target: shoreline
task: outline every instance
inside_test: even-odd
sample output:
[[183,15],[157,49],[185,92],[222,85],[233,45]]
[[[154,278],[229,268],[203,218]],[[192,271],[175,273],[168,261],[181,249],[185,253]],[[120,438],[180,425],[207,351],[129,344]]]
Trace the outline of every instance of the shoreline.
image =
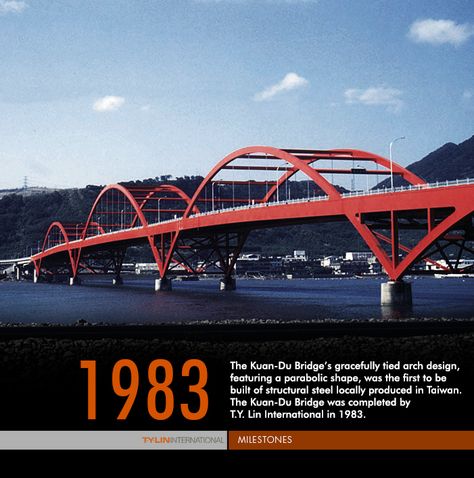
[[124,337],[203,341],[241,341],[262,342],[270,340],[304,340],[328,337],[404,337],[464,334],[474,333],[474,319],[454,320],[427,319],[425,320],[372,320],[332,321],[308,322],[264,323],[244,321],[237,323],[217,323],[146,324],[96,324],[85,323],[70,325],[46,324],[0,324],[0,340],[12,340],[26,337],[67,338],[75,339],[86,338],[94,339],[101,338],[117,338]]

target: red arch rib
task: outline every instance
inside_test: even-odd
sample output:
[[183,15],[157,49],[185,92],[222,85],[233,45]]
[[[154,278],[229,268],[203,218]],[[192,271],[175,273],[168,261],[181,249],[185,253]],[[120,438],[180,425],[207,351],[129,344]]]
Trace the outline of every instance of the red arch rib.
[[[161,191],[172,192],[176,194],[183,199],[186,203],[188,205],[190,204],[192,200],[190,196],[185,193],[184,191],[177,187],[173,185],[169,185],[165,184],[166,185],[161,185],[157,188]],[[200,212],[197,206],[193,204],[193,212],[196,213],[196,214]]]
[[[140,206],[129,190],[125,187],[119,184],[112,184],[103,188],[96,199],[91,209],[83,231],[81,239],[84,240],[87,233],[88,228],[91,223],[92,217],[102,197],[110,190],[116,190],[122,193],[127,198],[134,209],[143,227],[147,228],[148,223]],[[160,256],[152,236],[148,236],[148,241],[157,264],[160,271],[162,270],[163,266],[162,267],[163,262]],[[79,263],[81,252],[81,248],[79,248],[76,256],[76,260],[74,266],[77,269]],[[135,223],[136,219],[132,222]]]
[[[94,221],[91,221],[91,223],[89,225],[93,227],[97,227],[98,230],[100,230],[101,234],[105,234],[105,231],[103,227],[98,223]],[[87,232],[87,229],[86,230]],[[82,235],[82,232],[81,233]]]
[[[320,154],[317,154],[313,157],[309,156],[307,163],[309,165],[321,159],[327,159],[327,155],[334,155],[334,159],[345,160],[349,160],[352,158],[356,160],[361,158],[370,159],[375,163],[384,167],[388,170],[390,170],[390,161],[384,157],[365,151],[352,149],[344,150],[328,150],[320,153],[324,157],[320,159]],[[393,172],[400,175],[409,183],[413,185],[422,185],[427,183],[415,174],[411,172],[397,163],[393,162]],[[277,180],[277,184],[271,187],[261,202],[268,202],[275,193],[278,188],[299,171],[295,170],[291,170],[286,172]]]
[[[67,233],[62,223],[58,221],[53,221],[55,222],[51,223],[46,233],[42,246],[42,250],[41,255],[37,264],[35,260],[35,267],[38,273],[40,272],[41,268],[41,264],[44,257],[45,248],[49,234],[54,228],[58,228],[60,231],[65,241],[65,244],[68,245],[70,241]],[[75,262],[70,249],[68,248],[68,254],[73,272],[73,275],[75,275]]]
[[[179,197],[184,200],[187,206],[191,203],[191,199],[184,191],[177,187],[173,185],[169,185],[165,184],[165,185],[156,186],[148,191],[145,198],[140,202],[139,206],[142,210],[148,202],[153,199],[154,194],[161,192],[168,192],[176,194]],[[195,204],[192,211],[196,214],[200,212],[197,206]],[[137,215],[132,222],[130,227],[134,227],[137,219]],[[166,212],[165,208],[162,212]]]
[[[284,172],[282,176],[278,178],[276,184],[271,187],[266,194],[262,200],[263,203],[266,203],[270,201],[270,200],[276,192],[278,188],[282,186],[284,184],[299,171],[293,169],[289,171]],[[309,165],[317,159],[313,159],[315,160],[307,162],[308,166]]]
[[[330,150],[329,153],[351,153],[356,161],[358,157],[361,158],[368,158],[372,159],[375,163],[385,167],[390,171],[390,161],[384,157],[368,152],[361,150],[352,149],[348,150]],[[403,167],[397,163],[392,161],[393,172],[400,175],[409,183],[413,185],[422,185],[427,183],[414,173]]]
[[89,226],[92,222],[92,217],[101,199],[108,191],[112,190],[116,190],[120,192],[127,198],[134,209],[137,215],[141,222],[142,226],[147,226],[148,224],[142,210],[137,202],[129,190],[123,186],[119,184],[113,184],[104,187],[99,194],[94,202],[83,230],[81,239],[85,239]]
[[239,157],[256,153],[264,153],[285,161],[291,164],[296,168],[295,171],[291,171],[291,176],[286,173],[278,180],[280,186],[294,174],[299,171],[303,172],[307,176],[315,182],[329,197],[334,199],[340,197],[339,193],[333,185],[329,182],[319,173],[309,166],[306,162],[301,160],[292,154],[277,148],[266,146],[250,146],[234,151],[228,155],[218,163],[214,167],[208,174],[201,183],[194,194],[188,207],[183,217],[188,217],[196,203],[201,192],[224,167]]
[[51,223],[45,235],[45,236],[42,247],[42,252],[44,252],[47,239],[51,230],[55,228],[55,227],[59,229],[62,235],[65,240],[65,243],[68,244],[69,242],[69,238],[67,233],[64,227],[61,222],[57,221],[53,221],[55,222]]

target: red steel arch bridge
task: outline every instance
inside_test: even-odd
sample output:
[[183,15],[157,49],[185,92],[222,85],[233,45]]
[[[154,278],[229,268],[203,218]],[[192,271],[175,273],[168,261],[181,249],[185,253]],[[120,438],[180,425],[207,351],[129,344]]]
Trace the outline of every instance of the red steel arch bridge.
[[[373,153],[351,149],[314,150],[306,149],[281,149],[265,146],[250,146],[232,152],[215,165],[191,196],[173,185],[139,186],[109,185],[102,189],[83,224],[53,222],[46,232],[41,250],[29,258],[34,267],[35,280],[57,268],[67,269],[71,284],[77,283],[81,272],[114,272],[115,283],[121,283],[120,273],[127,248],[139,244],[148,244],[158,267],[159,277],[156,281],[155,290],[171,289],[171,273],[175,268],[193,275],[205,272],[209,264],[219,268],[222,274],[221,289],[230,290],[235,288],[235,263],[251,230],[313,222],[350,222],[381,264],[389,279],[382,287],[382,303],[407,303],[411,301],[411,287],[401,279],[420,261],[435,262],[449,273],[467,273],[471,266],[463,266],[462,255],[474,253],[470,243],[473,239],[474,181],[464,180],[430,184],[401,166]],[[370,188],[369,183],[391,175],[402,178],[404,186],[379,189]],[[344,193],[335,184],[340,175],[350,176],[353,187],[356,183],[364,185],[358,190]],[[293,181],[299,181],[300,193],[298,197],[291,196]],[[402,238],[408,234],[410,246]],[[301,194],[301,183],[305,186],[305,193]]]

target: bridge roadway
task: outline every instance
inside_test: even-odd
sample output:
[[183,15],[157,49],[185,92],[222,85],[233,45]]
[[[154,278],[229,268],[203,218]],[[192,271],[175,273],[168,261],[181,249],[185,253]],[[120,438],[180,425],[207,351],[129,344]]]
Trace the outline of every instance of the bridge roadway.
[[[120,272],[124,252],[129,245],[149,242],[161,276],[156,282],[156,290],[170,289],[171,282],[167,274],[178,263],[194,274],[204,271],[195,266],[192,258],[203,257],[203,251],[211,251],[207,264],[219,264],[224,276],[220,288],[227,290],[235,289],[234,266],[249,231],[264,228],[316,222],[349,221],[365,241],[388,275],[389,281],[382,285],[381,299],[384,304],[411,304],[411,287],[401,279],[417,261],[429,260],[429,254],[437,254],[447,259],[447,247],[455,246],[458,251],[456,264],[449,264],[449,272],[460,272],[460,257],[463,252],[473,253],[467,245],[474,238],[472,222],[474,207],[474,180],[461,180],[430,184],[400,166],[374,154],[357,150],[281,150],[270,147],[256,146],[235,151],[218,163],[204,179],[191,198],[174,186],[164,185],[144,189],[114,185],[106,186],[99,195],[84,225],[66,226],[54,221],[46,234],[41,252],[32,256],[36,281],[43,270],[56,266],[58,262],[68,263],[72,284],[77,283],[79,270],[94,270],[94,263],[104,259],[104,251],[110,252],[110,265],[116,274],[116,282],[121,283]],[[328,174],[357,174],[394,174],[402,177],[410,185],[392,190],[380,189],[342,195],[324,176]],[[303,173],[326,195],[310,197],[303,198],[282,200],[282,187],[297,173]],[[218,180],[217,173],[238,171],[276,171],[278,179],[272,182],[250,179],[246,181]],[[311,166],[320,160],[372,162],[383,169],[352,168],[348,169],[316,168]],[[418,240],[412,248],[405,247],[400,240],[400,233],[406,230],[418,233]],[[215,185],[232,185],[232,200],[215,197]],[[235,183],[249,189],[248,199],[233,199]],[[167,209],[159,203],[184,201],[185,209]],[[265,186],[265,193],[250,197],[250,190],[256,185]],[[200,213],[203,204],[207,207],[211,201],[213,210]],[[251,165],[238,165],[236,160],[252,161]],[[173,218],[159,221],[150,216],[164,216]],[[284,161],[284,165],[273,166],[269,161]],[[149,209],[154,200],[158,209]],[[265,159],[265,166],[254,163]],[[207,197],[210,188],[213,197]],[[183,214],[178,218],[175,211]],[[88,263],[87,256],[94,258]],[[242,205],[234,207],[236,201]]]

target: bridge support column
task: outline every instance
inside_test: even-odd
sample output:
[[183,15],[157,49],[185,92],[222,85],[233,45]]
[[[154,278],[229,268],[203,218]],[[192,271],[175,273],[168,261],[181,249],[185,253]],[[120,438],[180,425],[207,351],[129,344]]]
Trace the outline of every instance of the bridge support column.
[[20,268],[17,264],[15,267],[15,277],[17,281],[20,281],[21,277],[21,273]]
[[123,280],[119,274],[112,279],[112,283],[114,286],[118,286],[123,285]]
[[112,281],[114,286],[118,286],[123,285],[123,280],[121,276],[122,266],[126,251],[126,247],[125,249],[115,251],[113,254],[113,260],[112,258],[114,273],[114,277]]
[[36,267],[33,271],[33,281],[34,283],[38,283],[39,279],[39,275],[36,269]]
[[236,281],[235,277],[225,277],[220,280],[220,290],[223,291],[231,291],[236,290]]
[[78,276],[74,276],[69,278],[69,285],[71,286],[75,285],[79,285],[81,284],[81,280]]
[[412,292],[411,283],[405,282],[401,280],[396,281],[390,281],[381,284],[381,306],[410,306],[412,303]]
[[172,289],[172,279],[167,277],[165,277],[161,278],[155,279],[155,291],[171,291]]

